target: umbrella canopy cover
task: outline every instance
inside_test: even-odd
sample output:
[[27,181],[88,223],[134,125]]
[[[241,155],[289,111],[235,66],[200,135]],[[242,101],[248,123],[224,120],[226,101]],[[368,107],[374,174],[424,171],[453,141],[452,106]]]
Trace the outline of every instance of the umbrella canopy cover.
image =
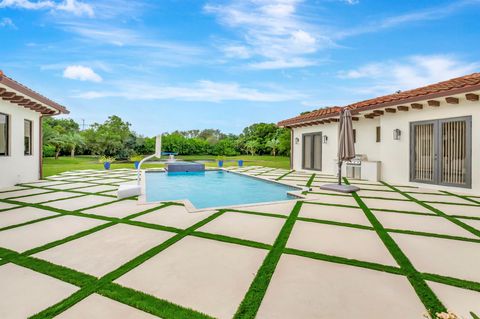
[[351,113],[348,109],[344,109],[341,114],[339,123],[338,150],[338,154],[337,154],[339,162],[351,160],[355,157],[355,150],[353,132],[353,128],[352,117]]

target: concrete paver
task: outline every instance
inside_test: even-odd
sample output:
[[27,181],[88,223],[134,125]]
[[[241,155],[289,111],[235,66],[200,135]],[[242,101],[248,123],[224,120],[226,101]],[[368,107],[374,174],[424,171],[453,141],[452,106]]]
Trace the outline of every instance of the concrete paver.
[[44,245],[51,242],[62,239],[66,237],[74,234],[97,226],[106,222],[100,220],[71,216],[60,216],[60,217],[47,220],[7,230],[0,232],[0,247],[5,247],[20,252]]
[[303,250],[365,261],[378,263],[387,265],[398,266],[378,236],[374,231],[345,227],[307,222],[297,221],[294,226],[293,230],[287,243],[287,247]]
[[255,241],[269,244],[273,244],[281,229],[285,222],[285,218],[276,218],[240,213],[228,212],[198,229],[199,231],[243,239]]
[[55,317],[57,319],[80,319],[82,318],[95,319],[153,319],[157,317],[124,304],[110,299],[97,294],[92,294],[72,307]]
[[84,237],[74,240],[39,253],[34,256],[36,257],[86,273],[99,277],[115,269],[149,249],[159,244],[175,234],[151,229],[132,226],[121,224],[117,224]]
[[438,238],[391,233],[391,235],[416,268],[420,271],[480,282],[480,272],[477,267],[480,263],[480,247],[478,243]]
[[0,267],[0,318],[17,319],[21,319],[26,318],[39,312],[60,301],[75,292],[79,288],[51,277],[13,264],[6,264]]
[[283,255],[277,267],[257,315],[258,318],[298,318],[307,319],[322,318],[349,319],[353,318],[360,319],[386,318],[401,319],[407,318],[421,319],[425,310],[408,281],[405,277],[356,267],[325,262],[297,256]]
[[13,210],[5,211],[0,213],[0,228],[15,225],[42,218],[50,216],[57,215],[57,213],[33,207],[21,207]]
[[208,314],[218,318],[231,318],[242,300],[250,285],[267,252],[263,250],[199,238],[187,237],[116,280],[119,284],[136,289],[173,302]]

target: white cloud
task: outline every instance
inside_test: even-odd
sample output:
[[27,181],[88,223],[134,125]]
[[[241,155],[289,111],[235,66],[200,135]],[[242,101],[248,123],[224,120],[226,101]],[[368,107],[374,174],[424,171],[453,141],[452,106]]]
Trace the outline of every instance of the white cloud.
[[177,54],[198,54],[204,52],[200,48],[176,42],[164,41],[159,40],[143,32],[130,29],[103,24],[93,23],[63,22],[59,24],[67,31],[75,33],[87,40],[95,41],[95,43],[105,43],[120,46],[143,47],[171,50],[177,52]]
[[372,22],[362,24],[349,29],[339,30],[332,36],[335,39],[341,39],[352,36],[356,36],[367,33],[378,32],[385,29],[408,25],[413,23],[424,22],[443,19],[455,13],[468,6],[475,6],[480,4],[480,0],[459,0],[446,4],[429,7],[425,9],[399,14],[395,16],[386,17],[382,19],[375,20]]
[[9,27],[14,29],[18,29],[17,28],[12,19],[8,18],[3,18],[1,19],[0,20],[0,27]]
[[228,45],[221,48],[223,51],[226,57],[231,58],[247,59],[251,57],[252,53],[250,49],[245,46],[241,45]]
[[229,44],[223,49],[227,57],[233,58],[235,57],[244,59],[248,57],[255,60],[249,65],[259,68],[277,68],[300,67],[316,64],[316,61],[308,56],[320,50],[334,45],[327,33],[320,31],[318,26],[308,23],[304,17],[298,13],[299,5],[304,1],[300,0],[231,0],[225,5],[207,5],[203,8],[207,13],[214,14],[220,23],[238,33],[242,42],[240,54],[234,55]]
[[250,63],[249,66],[254,69],[261,69],[265,70],[272,69],[276,69],[299,68],[317,65],[317,61],[309,59],[297,58],[290,58],[292,59],[284,60],[281,59],[264,61],[260,62]]
[[211,102],[234,101],[263,102],[276,102],[293,100],[304,96],[296,92],[290,92],[283,90],[277,90],[263,91],[253,88],[244,87],[236,83],[226,83],[203,80],[189,85],[179,86],[174,86],[154,85],[137,82],[126,82],[118,83],[115,89],[107,91],[91,91],[74,95],[78,98],[90,99],[116,97],[137,100],[173,100],[194,101]]
[[362,85],[356,91],[363,94],[381,94],[392,93],[399,90],[411,89],[465,75],[477,71],[480,67],[480,63],[471,63],[463,61],[453,56],[445,55],[417,55],[393,61],[387,61],[367,64],[356,69],[343,71],[338,74],[339,78],[354,80],[361,80]]
[[85,16],[93,17],[94,15],[94,11],[92,7],[88,4],[74,0],[66,0],[56,6],[57,11],[58,10],[63,11],[75,14],[75,15],[80,16],[87,15]]
[[85,15],[90,17],[94,17],[94,11],[91,5],[77,0],[65,0],[60,2],[51,0],[41,0],[37,1],[23,0],[2,0],[0,3],[0,8],[6,8],[8,7],[25,9],[30,10],[36,10],[49,9],[55,11],[62,11],[74,14],[74,15],[81,16]]
[[73,79],[83,81],[101,82],[102,78],[89,67],[87,67],[79,65],[72,65],[65,68],[63,73],[63,77],[70,79]]
[[[209,48],[191,45],[187,43],[160,39],[157,35],[151,34],[149,29],[144,30],[119,27],[111,24],[92,22],[63,21],[58,23],[61,28],[66,31],[74,34],[81,43],[83,48],[90,45],[97,47],[101,45],[110,45],[122,48],[108,51],[109,60],[121,61],[121,66],[130,68],[139,66],[148,70],[152,65],[159,66],[177,67],[186,65],[215,63],[212,59],[212,55],[208,55]],[[128,64],[123,62],[128,60]]]
[[39,1],[19,0],[4,0],[0,2],[0,8],[11,7],[33,10],[35,10],[53,8],[56,4],[52,1],[47,0],[43,1]]

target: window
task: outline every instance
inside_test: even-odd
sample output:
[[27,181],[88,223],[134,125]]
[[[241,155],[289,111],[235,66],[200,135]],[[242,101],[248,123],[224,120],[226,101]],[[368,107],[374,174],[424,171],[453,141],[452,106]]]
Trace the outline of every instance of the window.
[[32,121],[28,120],[24,120],[24,154],[27,155],[32,155]]
[[0,156],[8,156],[9,154],[9,116],[5,114],[1,113],[0,114]]
[[381,142],[381,130],[380,126],[377,126],[376,129],[376,140],[377,144],[379,142]]
[[356,143],[357,138],[356,129],[353,129],[353,142]]

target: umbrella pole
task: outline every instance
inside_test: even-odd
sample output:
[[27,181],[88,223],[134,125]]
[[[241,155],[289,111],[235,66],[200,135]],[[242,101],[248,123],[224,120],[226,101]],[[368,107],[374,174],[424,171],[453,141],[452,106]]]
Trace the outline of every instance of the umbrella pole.
[[338,170],[338,185],[341,185],[341,169],[343,161],[339,161]]

